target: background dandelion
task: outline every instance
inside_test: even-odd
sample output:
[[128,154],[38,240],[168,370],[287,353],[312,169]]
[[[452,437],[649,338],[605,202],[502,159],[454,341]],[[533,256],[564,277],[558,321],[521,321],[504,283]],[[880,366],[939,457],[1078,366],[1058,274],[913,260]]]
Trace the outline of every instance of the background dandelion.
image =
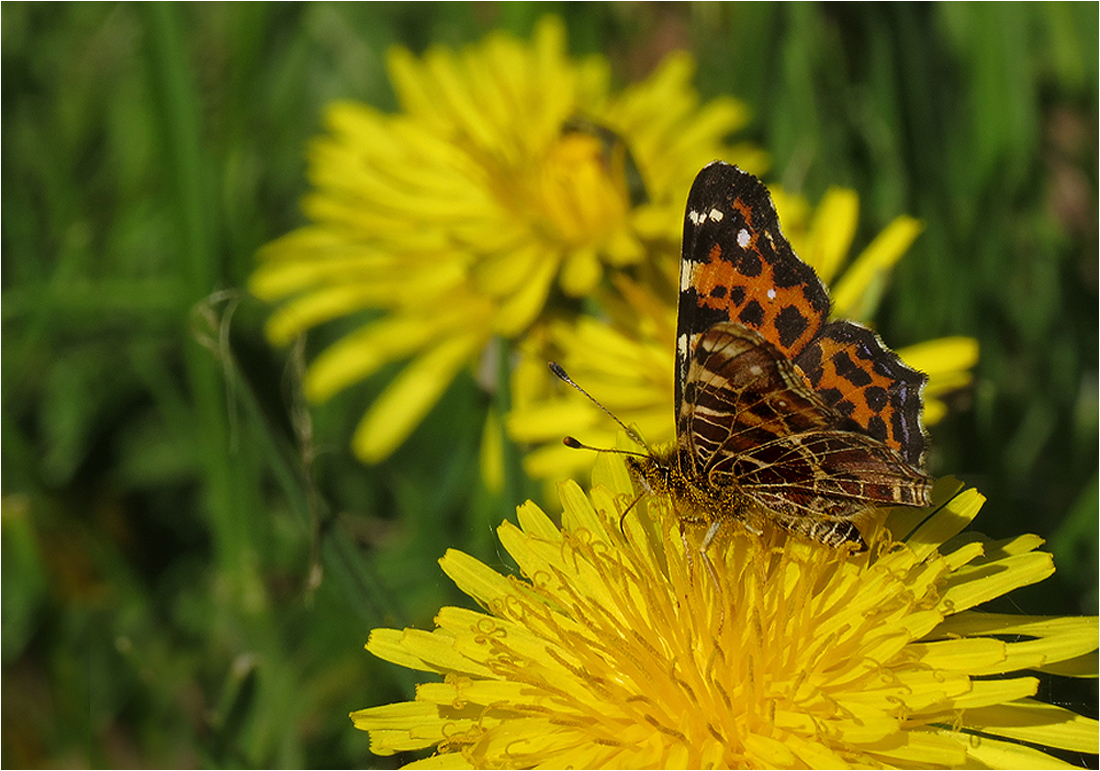
[[[371,763],[365,734],[351,730],[345,715],[356,708],[410,698],[413,679],[361,651],[371,627],[429,626],[440,605],[462,602],[435,562],[451,546],[505,571],[492,529],[537,487],[523,478],[516,447],[500,445],[501,493],[484,488],[480,455],[491,405],[492,356],[459,372],[408,438],[382,465],[364,466],[348,451],[356,423],[401,370],[391,362],[316,408],[303,400],[306,367],[327,346],[376,318],[368,311],[319,326],[304,343],[274,351],[263,334],[270,308],[244,293],[259,247],[306,224],[298,202],[308,191],[305,152],[333,100],[354,100],[391,115],[399,106],[384,63],[393,43],[420,55],[434,44],[459,49],[499,30],[528,41],[545,7],[524,5],[413,5],[3,6],[3,350],[3,762],[7,765],[188,765],[335,766]],[[893,348],[943,336],[974,335],[982,352],[972,387],[951,396],[935,437],[938,466],[977,486],[990,501],[978,528],[994,539],[1036,531],[1056,557],[1054,577],[1013,595],[1011,613],[1095,613],[1097,508],[1097,8],[1092,5],[954,6],[570,6],[562,21],[567,53],[603,60],[613,91],[644,81],[671,50],[686,49],[699,63],[690,84],[704,101],[734,97],[747,107],[750,121],[728,141],[753,143],[770,157],[768,180],[817,205],[833,185],[857,191],[860,211],[851,254],[860,252],[901,213],[918,218],[925,228],[896,269],[874,318]],[[1096,709],[1096,686],[1043,676],[1040,695],[1083,712]]]
[[459,50],[436,45],[419,58],[400,46],[390,49],[386,67],[402,109],[391,116],[357,103],[337,102],[326,111],[327,134],[311,143],[309,172],[313,187],[302,206],[311,223],[263,247],[250,284],[253,294],[278,304],[266,326],[269,339],[284,345],[322,323],[373,310],[382,314],[324,349],[309,365],[302,388],[309,399],[319,403],[391,363],[412,359],[371,406],[352,438],[355,454],[369,463],[383,460],[407,438],[462,369],[484,355],[494,339],[523,338],[549,314],[576,314],[577,300],[596,294],[605,276],[628,270],[650,275],[674,260],[687,172],[717,157],[727,157],[754,171],[763,163],[763,152],[751,147],[734,148],[723,141],[748,120],[744,105],[727,96],[702,104],[690,83],[695,64],[685,51],[666,56],[649,77],[620,91],[608,89],[608,65],[603,57],[570,58],[561,20],[546,15],[526,42],[500,31]]

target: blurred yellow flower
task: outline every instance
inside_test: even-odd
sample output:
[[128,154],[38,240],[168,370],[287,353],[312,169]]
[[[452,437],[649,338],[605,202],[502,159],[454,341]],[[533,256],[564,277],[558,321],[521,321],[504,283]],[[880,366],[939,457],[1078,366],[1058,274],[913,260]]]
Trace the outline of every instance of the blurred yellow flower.
[[408,436],[462,368],[472,364],[493,336],[518,337],[538,318],[555,288],[568,298],[588,295],[607,270],[642,264],[650,254],[676,248],[684,196],[697,169],[715,157],[732,157],[746,167],[760,168],[764,157],[751,147],[730,147],[723,140],[746,121],[746,110],[734,99],[722,96],[702,105],[690,84],[694,66],[688,54],[671,54],[647,80],[619,92],[610,91],[608,62],[598,56],[575,62],[567,56],[562,22],[548,17],[539,24],[529,44],[497,32],[459,52],[436,46],[419,59],[403,49],[391,50],[387,63],[402,112],[392,116],[360,103],[333,103],[327,113],[328,134],[315,142],[309,155],[312,190],[303,203],[310,224],[264,247],[249,287],[257,297],[279,304],[266,326],[269,339],[283,345],[320,323],[361,314],[364,324],[324,350],[309,366],[304,385],[307,397],[320,402],[393,361],[410,362],[369,409],[352,440],[357,455],[368,462],[383,459]]
[[1035,551],[1042,539],[1030,535],[998,542],[966,529],[984,502],[977,492],[941,482],[929,510],[896,509],[868,535],[869,551],[857,554],[768,529],[758,536],[731,524],[707,552],[718,574],[712,579],[686,551],[670,500],[648,499],[649,519],[638,512],[618,521],[635,494],[621,457],[602,453],[588,497],[571,481],[559,487],[564,511],[560,530],[531,502],[518,509],[519,527],[505,522],[497,533],[525,577],[504,576],[462,552],[449,551],[440,562],[444,570],[484,611],[442,608],[434,631],[374,629],[366,649],[389,662],[443,676],[443,681],[419,685],[415,701],[367,708],[350,714],[356,727],[370,732],[372,752],[383,755],[435,746],[437,753],[409,768],[491,768],[926,767],[1050,768],[1066,766],[1037,747],[1096,753],[1098,722],[1033,698],[1040,682],[1031,672],[1094,676],[1098,619],[1019,616],[982,612],[976,606],[1053,574],[1051,555]]
[[[663,443],[674,438],[674,347],[676,324],[675,298],[668,292],[659,297],[652,291],[618,276],[614,282],[618,292],[601,294],[607,313],[605,321],[589,317],[552,322],[541,333],[525,340],[512,379],[513,408],[507,418],[507,429],[514,440],[532,447],[524,462],[526,472],[533,478],[551,481],[571,476],[590,466],[591,459],[560,444],[563,435],[573,435],[596,447],[614,447],[618,427],[593,405],[560,384],[545,366],[548,359],[559,361],[572,377],[628,425],[635,425],[650,443]],[[889,280],[890,272],[920,232],[919,222],[907,216],[897,217],[837,276],[848,257],[858,220],[858,196],[852,190],[830,189],[813,213],[803,199],[772,190],[785,232],[795,251],[831,288],[834,316],[868,323]],[[924,391],[926,424],[934,424],[947,412],[939,396],[970,384],[979,346],[973,338],[953,337],[928,341],[896,352],[910,365],[930,376]],[[666,260],[666,273],[678,268],[678,261]]]

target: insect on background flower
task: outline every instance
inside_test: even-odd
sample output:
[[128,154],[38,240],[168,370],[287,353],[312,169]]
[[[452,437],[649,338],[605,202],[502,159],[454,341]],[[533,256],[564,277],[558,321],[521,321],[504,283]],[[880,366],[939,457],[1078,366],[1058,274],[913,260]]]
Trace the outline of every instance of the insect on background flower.
[[721,96],[702,105],[689,83],[694,65],[687,54],[671,54],[647,79],[618,93],[609,89],[609,64],[599,56],[576,61],[567,56],[562,23],[551,17],[540,22],[529,44],[497,32],[459,52],[437,46],[419,58],[400,48],[389,53],[388,66],[402,112],[390,115],[360,103],[333,103],[327,114],[328,133],[310,147],[311,190],[303,204],[311,223],[264,247],[250,287],[257,296],[279,304],[266,326],[269,339],[284,345],[320,323],[370,312],[364,325],[330,345],[310,365],[303,385],[308,398],[320,402],[392,362],[408,362],[368,411],[352,439],[357,456],[371,462],[386,457],[424,417],[459,371],[475,362],[493,337],[517,338],[529,332],[554,294],[575,298],[591,294],[606,273],[641,266],[656,253],[674,253],[679,236],[682,197],[696,168],[715,157],[731,157],[752,169],[762,166],[762,153],[749,147],[730,147],[723,140],[746,121],[746,110],[734,99]]

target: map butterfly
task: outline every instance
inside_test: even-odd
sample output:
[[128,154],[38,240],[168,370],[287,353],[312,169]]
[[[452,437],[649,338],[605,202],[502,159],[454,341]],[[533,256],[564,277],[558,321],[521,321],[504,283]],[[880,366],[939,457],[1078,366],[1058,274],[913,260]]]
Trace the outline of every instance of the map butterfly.
[[827,544],[865,546],[856,524],[880,506],[927,506],[933,481],[924,472],[925,437],[921,422],[921,391],[927,376],[906,366],[871,330],[849,321],[827,321],[831,299],[814,270],[796,256],[783,234],[770,195],[760,180],[736,167],[715,160],[698,174],[688,197],[683,237],[677,335],[675,405],[677,441],[669,451],[627,457],[633,475],[651,492],[672,496],[682,522],[709,525],[704,548],[727,520],[743,520],[751,529],[766,521]]

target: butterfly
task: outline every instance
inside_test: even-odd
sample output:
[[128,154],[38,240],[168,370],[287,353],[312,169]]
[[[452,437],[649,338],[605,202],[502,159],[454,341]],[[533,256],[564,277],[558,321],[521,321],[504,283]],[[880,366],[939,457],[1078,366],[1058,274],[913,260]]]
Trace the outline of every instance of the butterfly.
[[933,481],[924,471],[926,438],[921,421],[921,392],[927,376],[908,367],[871,330],[850,321],[828,321],[831,299],[815,271],[795,255],[781,228],[770,194],[760,180],[730,164],[714,161],[699,172],[688,196],[685,217],[678,306],[675,397],[676,443],[667,451],[628,455],[628,468],[646,491],[671,496],[682,523],[708,524],[704,545],[709,544],[724,522],[741,519],[754,529],[764,520],[826,544],[866,547],[857,525],[881,506],[928,506]]

